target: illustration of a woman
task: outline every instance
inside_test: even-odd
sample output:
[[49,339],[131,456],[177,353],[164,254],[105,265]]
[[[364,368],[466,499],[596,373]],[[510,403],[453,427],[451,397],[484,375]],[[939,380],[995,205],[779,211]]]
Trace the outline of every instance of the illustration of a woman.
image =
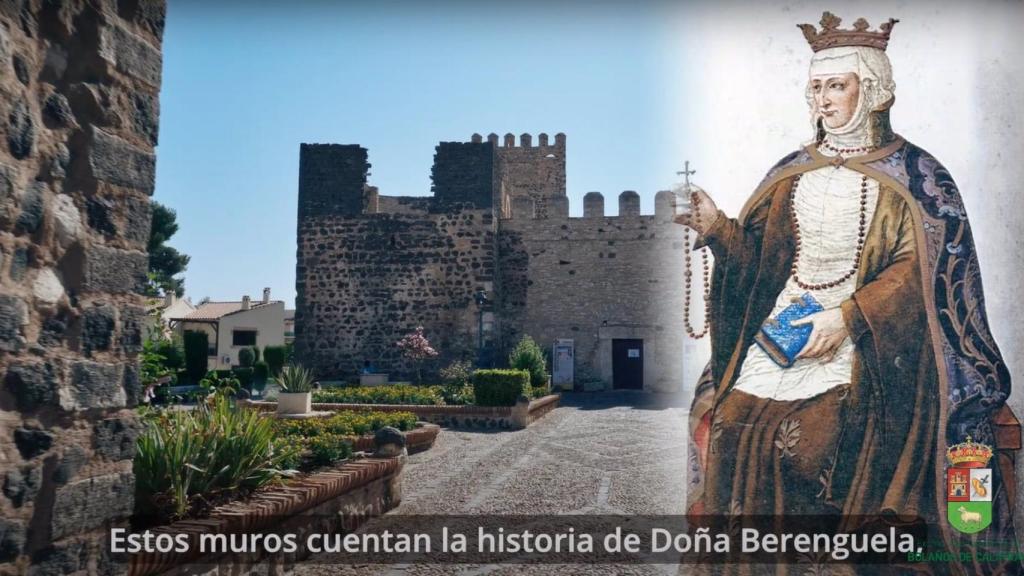
[[[894,19],[872,32],[862,18],[850,30],[838,29],[839,19],[825,12],[820,32],[812,25],[801,25],[813,51],[806,93],[815,132],[814,142],[782,159],[769,172],[736,219],[725,216],[707,193],[696,188],[691,209],[676,219],[699,233],[698,247],[709,246],[715,258],[709,309],[712,355],[691,411],[692,459],[696,468],[691,488],[691,514],[823,514],[846,518],[892,513],[920,517],[941,528],[948,546],[957,537],[945,521],[945,450],[968,437],[997,448],[992,521],[988,536],[1012,541],[1013,467],[1006,450],[1016,448],[1020,428],[1005,402],[1010,390],[1010,377],[987,325],[980,274],[969,224],[958,189],[947,171],[934,157],[893,132],[888,121],[895,88],[886,49]],[[787,358],[784,341],[775,345],[758,332],[793,307],[821,310],[792,320],[792,328],[811,327],[808,342]]]

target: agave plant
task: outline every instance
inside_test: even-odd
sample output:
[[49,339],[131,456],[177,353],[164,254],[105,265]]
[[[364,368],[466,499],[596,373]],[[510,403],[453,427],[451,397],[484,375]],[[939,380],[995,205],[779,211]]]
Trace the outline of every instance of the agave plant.
[[215,394],[211,403],[198,405],[195,410],[154,412],[147,420],[146,428],[139,438],[137,455],[133,462],[136,479],[137,508],[140,513],[167,513],[174,518],[186,517],[197,499],[214,499],[218,493],[252,490],[288,474],[285,463],[294,457],[293,450],[277,439],[272,420],[261,416],[257,411],[240,409],[231,405],[230,399]]
[[312,391],[314,382],[312,372],[301,366],[295,365],[288,365],[282,369],[281,373],[276,379],[276,383],[281,387],[282,391],[293,393],[302,393]]

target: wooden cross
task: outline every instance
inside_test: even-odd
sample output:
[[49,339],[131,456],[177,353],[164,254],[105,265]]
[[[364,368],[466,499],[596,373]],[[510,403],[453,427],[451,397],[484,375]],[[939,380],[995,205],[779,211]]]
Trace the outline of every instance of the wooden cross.
[[684,170],[675,172],[678,175],[684,175],[685,183],[688,189],[690,187],[690,183],[689,179],[690,175],[697,173],[695,170],[690,170],[689,165],[688,159],[685,163]]

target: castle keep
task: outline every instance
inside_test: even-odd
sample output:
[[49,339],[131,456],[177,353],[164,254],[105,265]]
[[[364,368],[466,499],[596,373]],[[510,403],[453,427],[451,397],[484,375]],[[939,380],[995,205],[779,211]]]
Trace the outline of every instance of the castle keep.
[[[640,195],[628,190],[618,196],[618,216],[606,216],[603,195],[593,191],[584,196],[583,217],[570,217],[565,174],[566,136],[531,135],[486,137],[474,134],[470,142],[441,142],[436,148],[432,173],[432,196],[385,196],[366,182],[370,167],[366,150],[358,145],[302,144],[300,152],[295,331],[296,356],[326,379],[356,375],[366,361],[394,375],[408,375],[415,368],[404,361],[394,343],[419,325],[441,355],[434,363],[435,369],[458,357],[475,358],[482,331],[485,357],[501,360],[524,333],[530,335],[548,351],[557,339],[574,341],[576,382],[601,379],[606,388],[637,388],[666,392],[682,390],[684,345],[691,346],[683,331],[683,228],[671,222],[670,192],[657,192],[655,215],[640,214]],[[686,366],[685,382],[695,382],[694,366]],[[482,290],[488,300],[480,306],[473,296]]]

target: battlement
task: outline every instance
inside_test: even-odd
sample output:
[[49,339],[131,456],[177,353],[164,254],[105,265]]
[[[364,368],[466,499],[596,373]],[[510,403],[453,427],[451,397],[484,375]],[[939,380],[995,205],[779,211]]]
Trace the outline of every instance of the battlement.
[[[554,140],[554,144],[549,144],[549,137],[547,133],[542,133],[538,134],[538,140],[536,148],[556,148],[564,151],[566,143],[566,135],[560,132],[555,135]],[[534,148],[532,135],[528,133],[519,134],[519,148]],[[501,147],[508,148],[516,148],[516,136],[511,133],[505,133]],[[486,140],[499,148],[499,136],[494,133],[490,133]],[[484,137],[478,133],[474,133],[471,137],[470,143],[480,143],[484,142]]]
[[[539,213],[537,209],[538,200],[527,196],[513,198],[504,220],[524,220],[570,218],[594,219],[601,218],[620,218],[624,219],[650,216],[641,213],[640,204],[641,197],[636,191],[626,190],[618,195],[618,214],[614,216],[605,214],[605,200],[602,193],[595,191],[585,193],[583,200],[583,217],[569,217],[570,202],[567,196],[545,199],[546,214]],[[673,216],[672,193],[666,189],[655,193],[655,209],[654,218],[658,221],[671,221]]]

